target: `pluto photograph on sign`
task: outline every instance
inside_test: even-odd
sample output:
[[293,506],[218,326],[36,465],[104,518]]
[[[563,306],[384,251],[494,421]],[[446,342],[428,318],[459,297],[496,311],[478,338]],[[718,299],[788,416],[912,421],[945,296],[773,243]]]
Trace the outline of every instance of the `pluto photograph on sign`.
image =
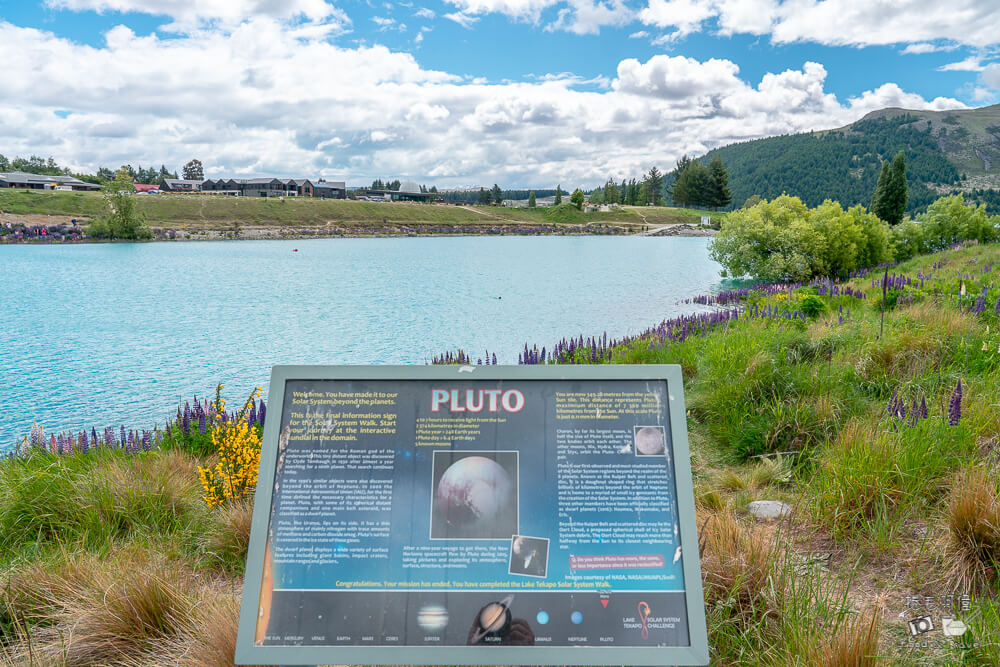
[[546,577],[549,540],[545,538],[531,537],[517,535],[513,537],[511,547],[508,574],[515,574],[540,577]]
[[514,451],[473,451],[469,452],[435,451],[433,455],[431,506],[431,539],[509,539],[518,532],[518,453]]
[[637,456],[662,456],[665,452],[665,431],[663,426],[636,426],[634,433],[635,452]]

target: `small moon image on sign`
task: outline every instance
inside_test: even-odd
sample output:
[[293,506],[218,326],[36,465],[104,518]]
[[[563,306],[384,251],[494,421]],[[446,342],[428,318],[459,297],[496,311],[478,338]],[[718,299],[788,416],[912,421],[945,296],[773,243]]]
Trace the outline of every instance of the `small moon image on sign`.
[[665,439],[663,427],[655,426],[645,426],[637,429],[634,436],[637,455],[651,456],[662,455],[665,451]]
[[439,479],[434,498],[434,516],[432,520],[432,538],[489,539],[509,537],[517,530],[516,483],[508,469],[496,460],[482,456],[466,456],[449,465]]
[[440,605],[430,604],[422,607],[419,611],[417,617],[417,621],[420,628],[428,633],[434,633],[442,631],[447,625],[449,620],[449,614],[446,608]]

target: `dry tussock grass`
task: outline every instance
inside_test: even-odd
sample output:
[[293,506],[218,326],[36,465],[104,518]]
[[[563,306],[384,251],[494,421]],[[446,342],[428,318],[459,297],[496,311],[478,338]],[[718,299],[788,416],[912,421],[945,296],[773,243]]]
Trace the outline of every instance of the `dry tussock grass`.
[[876,608],[867,619],[862,614],[851,621],[843,624],[839,630],[828,643],[820,648],[814,658],[814,664],[826,667],[874,667],[882,663],[878,656],[880,610]]
[[174,646],[174,651],[179,657],[180,662],[187,667],[232,667],[237,637],[240,606],[240,602],[237,596],[220,592],[208,596],[198,608],[192,630],[180,639]]
[[974,590],[995,590],[1000,573],[1000,489],[995,472],[979,468],[961,470],[953,479],[948,508],[948,518],[951,546],[955,554],[951,573],[952,579],[964,587]]
[[[152,665],[161,661],[158,653],[165,642],[190,630],[200,586],[190,571],[156,557],[139,558],[130,552],[125,559],[102,561],[93,556],[65,557],[50,567],[32,566],[13,577],[11,589],[25,614],[31,614],[40,627],[34,637],[24,636],[8,649],[8,659],[14,664],[59,664],[67,667],[101,665]],[[36,587],[34,593],[28,589],[33,582]]]
[[213,526],[206,538],[208,550],[219,558],[223,563],[231,565],[245,560],[249,543],[253,509],[252,498],[223,505],[213,510]]
[[197,460],[179,451],[166,451],[152,457],[138,457],[118,458],[105,462],[95,471],[94,478],[102,480],[104,487],[112,496],[117,510],[129,511],[141,502],[147,503],[151,500],[164,511],[177,515],[186,513],[198,499],[199,492]]
[[902,311],[905,318],[911,321],[916,327],[923,328],[927,334],[937,338],[962,336],[970,332],[976,325],[975,319],[966,313],[956,309],[943,307],[933,299],[925,299],[906,308]]
[[702,567],[706,605],[729,605],[732,618],[747,623],[758,621],[766,617],[779,618],[781,611],[781,592],[776,588],[775,565],[775,553],[772,541],[765,533],[740,523],[731,511],[710,514],[702,533],[703,544]]

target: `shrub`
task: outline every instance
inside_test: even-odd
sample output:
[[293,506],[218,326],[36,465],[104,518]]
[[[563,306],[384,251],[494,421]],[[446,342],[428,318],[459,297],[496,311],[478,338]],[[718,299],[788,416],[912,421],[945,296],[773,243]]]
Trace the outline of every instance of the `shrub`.
[[1000,240],[1000,216],[989,217],[984,206],[966,205],[961,195],[943,197],[932,203],[925,214],[919,216],[919,222],[905,221],[891,229],[882,221],[859,205],[844,211],[840,204],[829,200],[810,210],[797,197],[783,196],[732,212],[710,244],[712,257],[732,276],[747,276],[770,281],[805,281],[816,276],[845,278],[852,270],[871,267],[895,259],[902,261],[924,252],[940,250],[966,240],[989,242]]
[[807,295],[802,301],[800,305],[801,310],[810,318],[815,318],[827,310],[826,305],[824,300],[815,295]]
[[1000,216],[991,217],[987,214],[985,205],[975,206],[971,204],[966,204],[962,195],[958,194],[940,198],[931,204],[926,212],[918,217],[922,235],[923,247],[928,251],[942,250],[962,241],[975,240],[982,242],[991,242],[1000,238]]
[[117,171],[114,180],[107,183],[103,188],[104,196],[109,211],[106,221],[107,228],[106,237],[120,239],[135,240],[152,238],[152,234],[147,225],[144,216],[136,210],[135,189],[130,176],[124,168]]
[[110,228],[106,219],[102,218],[98,218],[90,222],[87,227],[87,235],[93,238],[107,238],[111,236]]
[[[211,507],[238,500],[252,493],[256,487],[261,445],[260,429],[249,423],[249,414],[255,398],[259,397],[261,389],[257,388],[249,397],[242,408],[233,419],[216,424],[212,431],[213,443],[217,449],[219,460],[213,468],[199,466],[200,480],[205,493],[204,500]],[[218,398],[217,410],[221,413],[225,412],[224,399]]]
[[784,195],[774,200],[761,202],[751,208],[737,210],[730,214],[711,243],[711,254],[732,276],[749,276],[770,281],[805,281],[814,276],[846,277],[852,270],[892,259],[888,226],[858,205],[845,212],[838,203],[828,200],[815,209],[809,209],[796,197]]

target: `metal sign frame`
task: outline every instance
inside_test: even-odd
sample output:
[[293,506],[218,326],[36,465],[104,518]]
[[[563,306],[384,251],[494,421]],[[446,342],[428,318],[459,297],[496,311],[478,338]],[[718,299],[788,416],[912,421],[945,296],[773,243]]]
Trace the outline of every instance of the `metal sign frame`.
[[[681,367],[677,365],[541,365],[533,366],[273,366],[269,390],[268,418],[265,423],[235,655],[235,664],[315,665],[326,664],[383,665],[488,665],[507,664],[530,665],[707,665],[709,660],[706,624]],[[548,381],[637,380],[666,382],[667,388],[680,538],[690,647],[582,646],[363,646],[257,646],[254,641],[258,609],[263,579],[264,562],[286,382],[294,380],[356,380],[360,381],[465,380]]]

